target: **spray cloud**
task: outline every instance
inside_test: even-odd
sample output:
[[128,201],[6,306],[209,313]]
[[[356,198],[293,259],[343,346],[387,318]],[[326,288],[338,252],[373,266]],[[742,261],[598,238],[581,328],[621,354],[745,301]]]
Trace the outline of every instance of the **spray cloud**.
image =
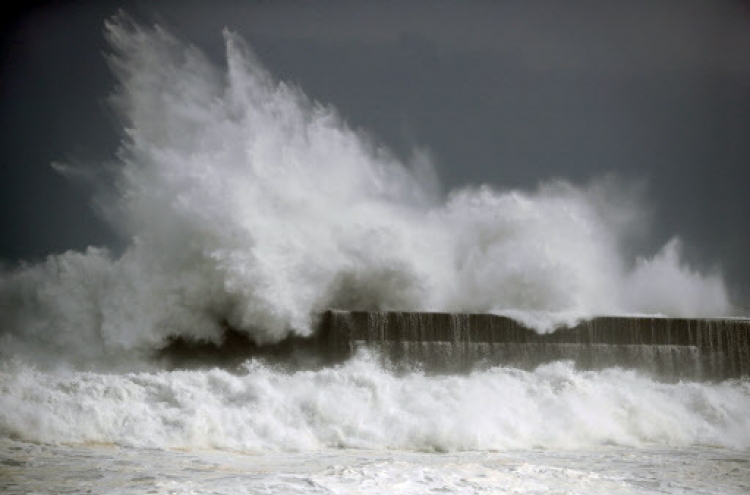
[[432,182],[422,180],[432,175],[424,154],[415,153],[414,163],[403,163],[389,151],[349,128],[333,109],[310,100],[296,88],[273,79],[239,37],[225,30],[226,66],[218,67],[159,27],[145,29],[119,14],[105,25],[112,52],[110,63],[119,83],[112,100],[125,128],[115,170],[115,196],[103,201],[110,220],[131,242],[119,257],[101,248],[50,256],[45,262],[4,273],[0,278],[3,353],[50,357],[61,354],[83,363],[129,359],[161,347],[169,336],[219,341],[224,322],[263,343],[312,332],[316,316],[326,308],[496,312],[518,317],[546,332],[554,322],[594,314],[658,313],[673,316],[727,316],[731,310],[721,277],[694,272],[681,261],[678,240],[670,241],[653,259],[642,258],[630,269],[622,253],[623,234],[637,215],[607,202],[607,186],[578,187],[562,181],[544,184],[534,191],[498,191],[488,187],[460,189],[441,198]]

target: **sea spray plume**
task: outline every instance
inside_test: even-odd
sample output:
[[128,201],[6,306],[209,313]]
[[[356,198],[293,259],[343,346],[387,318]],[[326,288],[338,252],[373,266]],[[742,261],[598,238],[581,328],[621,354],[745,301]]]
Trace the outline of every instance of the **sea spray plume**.
[[[705,275],[693,270],[681,260],[682,242],[677,238],[672,238],[652,259],[638,258],[635,267],[624,282],[625,294],[623,306],[631,312],[660,313],[668,315],[694,316],[729,315],[727,293],[721,276],[717,270],[709,275]],[[723,313],[716,312],[726,307]],[[671,293],[674,297],[667,297]]]
[[[333,109],[308,100],[298,89],[274,80],[236,35],[225,31],[226,67],[218,67],[159,27],[145,29],[119,14],[106,24],[106,35],[112,49],[109,61],[119,82],[112,100],[124,126],[114,174],[116,197],[106,200],[108,218],[130,243],[118,258],[101,249],[51,256],[42,264],[22,267],[0,278],[0,307],[3,313],[3,353],[45,356],[89,365],[99,361],[109,366],[119,358],[128,365],[164,345],[170,336],[219,342],[225,324],[261,343],[278,341],[291,333],[309,335],[324,308],[491,311],[523,317],[544,331],[556,320],[603,313],[656,312],[677,316],[720,316],[731,311],[721,277],[705,277],[686,268],[670,244],[653,261],[641,261],[630,271],[622,255],[623,232],[636,217],[626,205],[606,203],[612,190],[598,182],[582,189],[563,182],[548,183],[531,192],[499,192],[488,187],[453,191],[444,202],[436,195],[434,185],[419,182],[427,165],[423,154],[416,153],[420,173],[342,122]],[[679,286],[661,286],[665,274]]]
[[446,206],[446,218],[456,233],[454,250],[457,285],[463,291],[452,298],[457,309],[464,308],[473,311],[501,311],[509,310],[558,312],[575,311],[586,315],[594,311],[609,312],[617,311],[620,269],[617,232],[605,225],[599,212],[594,209],[586,192],[561,182],[544,185],[533,195],[516,191],[499,194],[486,187],[461,191],[454,195]]
[[207,282],[183,290],[197,292],[186,301],[189,308],[204,306],[233,327],[249,330],[258,341],[277,340],[291,330],[304,334],[311,331],[311,315],[328,304],[326,289],[346,271],[355,272],[370,289],[382,292],[371,298],[382,301],[406,299],[416,305],[418,300],[408,276],[410,257],[391,242],[381,253],[368,253],[362,235],[398,238],[410,242],[410,210],[419,208],[428,198],[405,167],[346,128],[331,110],[308,101],[301,93],[283,84],[276,84],[235,35],[225,32],[228,71],[220,76],[192,49],[183,49],[172,37],[157,29],[145,36],[143,30],[110,23],[109,38],[117,52],[113,65],[122,84],[116,100],[130,127],[120,155],[122,162],[120,213],[138,241],[136,249],[153,258],[153,269],[179,273],[199,271]]

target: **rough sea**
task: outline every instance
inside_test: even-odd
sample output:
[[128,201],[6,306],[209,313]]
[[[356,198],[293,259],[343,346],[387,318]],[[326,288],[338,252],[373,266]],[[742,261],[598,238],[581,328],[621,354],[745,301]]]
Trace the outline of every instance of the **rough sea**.
[[[682,260],[679,240],[673,239],[653,256],[626,258],[622,240],[642,217],[639,202],[610,179],[578,185],[556,180],[527,191],[480,187],[442,192],[426,151],[418,149],[405,161],[350,126],[329,106],[310,100],[296,86],[274,80],[240,38],[226,30],[227,59],[219,64],[159,27],[143,27],[121,13],[107,22],[108,60],[118,81],[110,100],[123,126],[120,151],[91,181],[96,207],[122,237],[123,248],[61,253],[0,272],[0,492],[7,494],[275,493],[286,494],[743,494],[750,493],[750,382],[747,377],[724,381],[673,381],[631,369],[580,370],[571,362],[552,362],[530,370],[494,367],[445,374],[389,367],[366,349],[341,364],[297,366],[248,359],[243,365],[196,362],[183,369],[165,365],[158,353],[175,340],[219,344],[230,327],[260,346],[311,333],[320,314],[328,308],[487,312],[512,316],[543,332],[590,315],[655,314],[686,317],[735,316],[721,276],[695,271]],[[58,171],[78,177],[90,176],[76,164],[55,164]]]

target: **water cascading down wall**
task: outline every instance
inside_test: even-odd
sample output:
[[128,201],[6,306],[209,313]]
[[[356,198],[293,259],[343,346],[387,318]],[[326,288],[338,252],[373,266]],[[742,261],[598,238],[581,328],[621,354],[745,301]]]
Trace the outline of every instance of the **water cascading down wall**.
[[377,350],[382,358],[394,365],[416,366],[425,370],[466,371],[484,366],[505,365],[529,369],[544,363],[559,360],[572,360],[582,369],[598,369],[615,366],[637,369],[673,379],[721,379],[750,376],[750,319],[695,319],[652,317],[597,317],[545,334],[541,334],[508,317],[486,314],[345,311],[331,310],[324,313],[315,339],[318,344],[343,355],[351,354],[364,347]]

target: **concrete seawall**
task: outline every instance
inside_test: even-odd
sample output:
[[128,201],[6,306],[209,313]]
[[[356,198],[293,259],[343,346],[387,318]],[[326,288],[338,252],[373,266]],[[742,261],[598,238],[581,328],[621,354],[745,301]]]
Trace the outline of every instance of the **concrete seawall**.
[[639,369],[672,378],[721,379],[750,375],[750,319],[698,319],[643,317],[599,317],[547,334],[540,334],[507,317],[485,314],[394,312],[328,311],[323,316],[315,340],[317,345],[344,356],[364,347],[377,349],[385,359],[395,364],[404,363],[428,370],[465,371],[481,366],[502,365],[531,368],[550,361],[573,360],[580,368],[593,369],[615,366]]

